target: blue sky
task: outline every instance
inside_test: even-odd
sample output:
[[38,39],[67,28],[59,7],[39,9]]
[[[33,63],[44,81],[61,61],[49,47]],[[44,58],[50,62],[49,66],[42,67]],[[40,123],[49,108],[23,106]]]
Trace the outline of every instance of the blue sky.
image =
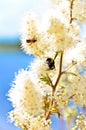
[[25,13],[26,12],[30,10],[32,10],[36,12],[39,16],[41,16],[45,10],[49,7],[49,0],[0,0],[0,37],[4,36],[5,37],[10,36],[8,37],[12,36],[10,37],[17,35],[19,35],[20,31],[19,33],[20,30],[21,20],[23,16]]

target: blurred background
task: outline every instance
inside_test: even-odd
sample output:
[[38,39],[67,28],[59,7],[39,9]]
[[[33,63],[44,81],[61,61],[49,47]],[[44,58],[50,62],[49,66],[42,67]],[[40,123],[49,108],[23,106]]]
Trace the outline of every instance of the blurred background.
[[[10,122],[8,118],[8,112],[12,110],[13,109],[10,102],[7,99],[7,94],[10,88],[10,86],[14,78],[14,74],[18,72],[18,70],[23,68],[23,69],[27,68],[27,67],[33,59],[33,56],[26,55],[21,49],[20,46],[21,32],[20,34],[21,22],[24,15],[27,11],[32,10],[37,14],[38,14],[38,17],[41,18],[42,14],[47,10],[50,5],[49,0],[0,0],[0,130],[20,130],[11,123]],[[54,123],[53,122],[53,126],[54,130],[57,130],[58,126],[57,120],[57,116],[54,116],[52,119]],[[61,124],[60,127],[59,129],[61,130]],[[63,125],[64,130],[65,130],[65,127]],[[83,26],[83,31],[85,30]],[[62,121],[60,121],[60,123],[64,122]]]

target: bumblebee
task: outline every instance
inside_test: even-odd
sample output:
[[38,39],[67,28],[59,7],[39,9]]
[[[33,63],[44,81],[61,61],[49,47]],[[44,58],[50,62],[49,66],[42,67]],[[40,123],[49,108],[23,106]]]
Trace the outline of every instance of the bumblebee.
[[55,60],[58,54],[57,52],[54,58],[55,59],[49,58],[46,59],[46,63],[47,63],[50,70],[56,69],[55,68]]
[[31,44],[36,42],[38,40],[34,38],[32,39],[27,39],[26,41],[27,43],[31,43]]
[[50,70],[56,69],[55,68],[55,61],[51,58],[47,58],[46,63],[47,63]]

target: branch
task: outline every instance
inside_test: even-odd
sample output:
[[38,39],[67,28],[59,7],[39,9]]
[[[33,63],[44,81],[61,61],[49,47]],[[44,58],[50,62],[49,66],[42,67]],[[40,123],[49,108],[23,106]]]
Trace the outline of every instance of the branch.
[[54,86],[54,92],[59,81],[62,74],[62,62],[63,56],[63,52],[61,52],[60,63],[59,68],[59,72],[56,82]]
[[[45,109],[45,113],[44,113],[46,121],[48,119],[51,113],[51,108],[53,104],[54,91],[54,86],[51,79],[47,73],[47,75],[48,79],[52,88],[52,92],[51,96],[49,109],[47,113],[46,112],[46,108]],[[46,103],[45,106],[46,107]]]
[[53,104],[53,95],[54,97],[53,93],[51,96],[49,109],[46,115],[45,119],[47,120],[49,117],[51,113],[51,108]]
[[73,19],[72,13],[74,1],[75,0],[71,0],[70,7],[70,25],[72,23]]
[[73,63],[69,65],[62,73],[62,74],[66,72],[70,69],[76,64],[78,63],[76,62],[71,62]]
[[60,78],[62,74],[62,64],[63,56],[63,52],[61,50],[60,54],[61,53],[59,67],[59,73],[56,81],[54,85],[53,84],[51,80],[47,74],[49,80],[51,84],[52,90],[52,95],[51,96],[49,109],[46,115],[45,119],[47,120],[49,117],[51,113],[51,108],[53,105],[54,101],[53,100],[54,94],[56,87],[59,82]]
[[54,58],[54,61],[58,55],[59,52],[56,52],[56,54]]
[[47,76],[51,85],[52,89],[52,93],[51,96],[49,109],[45,116],[46,121],[49,117],[51,113],[51,108],[53,104],[54,91],[54,86],[52,82],[52,81],[48,75],[47,73]]
[[68,99],[74,98],[73,97],[77,94],[72,94],[74,95],[71,95]]
[[51,79],[50,78],[48,74],[47,73],[47,77],[49,81],[52,88],[54,87],[54,86]]
[[27,130],[28,130],[27,126],[23,124],[24,129]]

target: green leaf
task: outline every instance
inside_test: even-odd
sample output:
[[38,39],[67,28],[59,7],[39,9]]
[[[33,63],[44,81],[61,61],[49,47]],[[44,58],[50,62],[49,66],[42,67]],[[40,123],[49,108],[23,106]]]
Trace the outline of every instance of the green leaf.
[[77,77],[79,79],[81,78],[76,74],[72,72],[65,72],[66,74],[70,74]]
[[47,76],[42,76],[40,79],[47,84],[50,85],[50,82]]

